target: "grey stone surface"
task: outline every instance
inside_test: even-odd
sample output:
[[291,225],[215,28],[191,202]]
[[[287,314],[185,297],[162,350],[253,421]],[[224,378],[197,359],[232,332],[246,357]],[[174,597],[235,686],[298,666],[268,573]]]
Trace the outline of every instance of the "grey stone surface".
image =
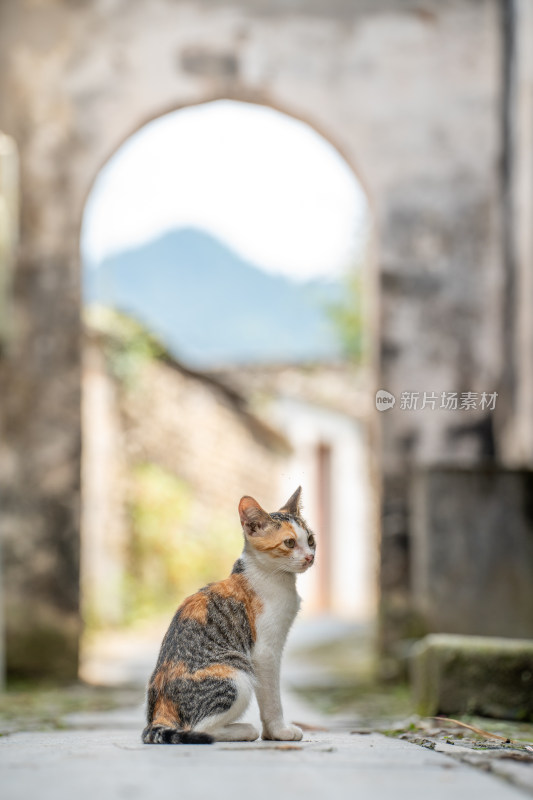
[[[323,729],[305,731],[303,742],[218,743],[212,746],[146,746],[139,741],[143,723],[142,690],[156,654],[152,641],[147,639],[141,648],[118,650],[113,658],[97,650],[92,658],[101,661],[100,676],[115,683],[120,675],[131,684],[138,684],[139,705],[107,712],[69,712],[59,718],[60,731],[37,733],[15,733],[0,737],[0,776],[2,800],[26,800],[30,797],[58,800],[69,798],[109,800],[126,797],[176,796],[190,798],[272,799],[286,800],[366,797],[379,800],[392,797],[398,800],[449,800],[450,796],[461,800],[479,795],[486,800],[512,800],[525,796],[507,781],[529,786],[528,764],[511,765],[498,759],[504,781],[487,772],[488,764],[480,763],[481,769],[457,760],[458,753],[440,753],[405,741],[376,734],[350,734],[350,726],[339,724],[339,718],[324,718],[289,690],[282,691],[286,719]],[[305,661],[312,669],[313,659],[301,659],[301,648],[327,642],[352,630],[344,622],[326,626],[315,623],[295,626],[293,640],[281,671],[286,685],[305,685]],[[254,703],[244,718],[258,725],[258,711]],[[463,754],[466,759],[480,755],[470,750]],[[294,647],[300,654],[296,659]]]
[[455,744],[451,744],[441,741],[435,743],[435,751],[444,753],[465,763],[490,772],[494,775],[502,778],[525,790],[529,794],[533,794],[533,754],[529,756],[523,753],[519,754],[515,753],[497,752],[492,749],[479,749],[475,751],[470,748]]
[[0,770],[2,777],[2,796],[4,800],[26,800],[31,797],[54,800],[74,796],[80,800],[97,797],[102,799],[126,797],[171,796],[177,794],[191,799],[213,797],[235,800],[303,797],[320,800],[326,797],[347,798],[365,796],[380,800],[391,796],[401,800],[465,798],[480,794],[487,800],[512,800],[523,796],[521,792],[481,772],[453,761],[445,756],[413,745],[376,734],[308,733],[301,743],[219,743],[212,746],[147,746],[140,743],[138,731],[63,731],[55,733],[23,733],[5,737],[0,744]]
[[439,714],[456,715],[465,713],[524,721],[533,720],[533,641],[470,636],[457,636],[442,634],[434,634],[424,638],[413,647],[411,659],[413,688],[418,714],[429,716]]
[[533,471],[507,471],[493,468],[463,469],[436,469],[421,471],[413,480],[411,512],[411,575],[414,606],[419,615],[422,628],[426,632],[458,633],[521,638],[533,638]]

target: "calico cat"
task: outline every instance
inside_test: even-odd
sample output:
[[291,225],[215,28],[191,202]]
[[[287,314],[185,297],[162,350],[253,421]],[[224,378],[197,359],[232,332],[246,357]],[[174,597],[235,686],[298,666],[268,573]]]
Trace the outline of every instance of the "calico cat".
[[300,740],[303,734],[299,728],[284,721],[281,703],[279,681],[281,655],[289,629],[298,611],[300,599],[296,591],[296,574],[305,572],[314,562],[316,545],[314,535],[300,515],[300,486],[281,510],[268,514],[253,497],[245,496],[239,502],[239,513],[244,535],[244,549],[228,578],[208,585],[186,599],[178,609],[163,640],[157,664],[149,682],[147,694],[147,725],[142,734],[143,742],[149,744],[207,744],[216,741],[253,741],[260,735],[253,725],[237,722],[245,711],[255,689],[260,711],[263,740]]

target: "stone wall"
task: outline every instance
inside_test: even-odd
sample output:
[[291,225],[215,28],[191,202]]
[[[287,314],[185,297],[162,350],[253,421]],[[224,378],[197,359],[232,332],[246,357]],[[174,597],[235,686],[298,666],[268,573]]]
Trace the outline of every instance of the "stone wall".
[[120,397],[120,384],[110,372],[104,351],[95,338],[87,334],[84,341],[82,378],[83,420],[81,544],[81,581],[83,617],[91,625],[120,625],[124,620],[124,584],[130,539],[130,532],[127,515],[128,473]]
[[282,436],[248,412],[216,383],[203,380],[201,376],[182,370],[176,365],[155,362],[147,365],[142,381],[135,391],[123,396],[123,413],[127,457],[136,461],[151,460],[178,475],[194,488],[195,501],[198,505],[198,524],[201,524],[202,509],[216,509],[239,525],[237,505],[243,493],[254,496],[271,511],[285,499],[276,496],[276,483],[272,477],[277,475],[283,459],[290,451],[290,446]]
[[[173,546],[189,536],[201,543],[207,527],[214,527],[225,540],[231,530],[235,535],[220,545],[227,571],[240,552],[241,542],[237,503],[244,493],[254,496],[269,510],[277,509],[285,498],[277,497],[278,477],[291,447],[282,436],[248,411],[244,398],[208,376],[187,370],[168,357],[142,359],[127,380],[118,377],[109,354],[109,339],[89,329],[85,335],[83,385],[84,409],[83,494],[83,592],[85,616],[92,624],[108,626],[125,622],[125,588],[130,572],[136,525],[133,517],[137,491],[135,477],[138,470],[155,466],[164,474],[176,478],[186,493],[186,510],[170,531],[173,541],[160,542],[163,530],[154,543],[155,557],[162,546],[168,560]],[[212,580],[221,578],[216,571],[218,553],[214,553]],[[167,598],[170,608],[183,598],[176,594]]]
[[533,638],[533,472],[489,468],[473,470],[442,469],[418,473],[413,483],[412,510],[413,587],[413,602],[422,630],[450,633],[522,638]]

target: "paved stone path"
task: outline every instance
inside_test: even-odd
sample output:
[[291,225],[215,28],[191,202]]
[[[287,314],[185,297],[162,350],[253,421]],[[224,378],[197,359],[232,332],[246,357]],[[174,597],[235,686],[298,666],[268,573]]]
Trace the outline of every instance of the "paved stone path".
[[[192,800],[340,800],[479,800],[522,800],[530,795],[494,775],[459,761],[449,755],[375,733],[363,735],[340,730],[306,732],[302,743],[220,743],[210,746],[146,746],[139,741],[143,724],[143,707],[104,712],[70,713],[61,718],[65,731],[16,733],[0,738],[0,800],[115,800],[145,798]],[[128,663],[119,669],[112,657],[101,662],[100,671],[103,676],[121,678],[144,680],[151,668],[154,656],[149,647],[142,652],[135,648],[136,657],[128,656]],[[285,691],[284,702],[287,720],[328,727],[328,723],[293,694]],[[293,684],[302,678],[302,664],[289,658],[283,671]],[[254,705],[245,718],[258,726],[258,710]],[[139,699],[144,692],[139,684]]]
[[524,797],[522,792],[483,772],[421,747],[377,734],[353,735],[346,733],[314,733],[298,744],[254,743],[220,743],[210,746],[145,746],[140,743],[138,730],[81,730],[41,733],[20,733],[5,737],[0,744],[0,794],[4,800],[63,800],[106,800],[113,798],[186,798],[190,800],[206,800],[214,797],[218,800],[282,800],[296,797],[308,800],[351,800],[355,798],[411,800],[466,800],[472,798],[487,800],[517,800]]
[[[398,800],[518,800],[528,795],[496,777],[443,754],[403,741],[375,733],[363,735],[338,730],[306,732],[302,743],[257,742],[253,743],[220,743],[210,746],[145,746],[139,740],[143,724],[143,707],[108,712],[73,713],[63,716],[62,723],[68,728],[62,731],[18,733],[0,738],[0,797],[4,800],[116,800],[154,797],[187,800],[293,800],[298,797],[307,800],[384,800],[389,797]],[[317,725],[325,722],[292,694],[285,693],[286,719]],[[253,706],[245,717],[258,725],[258,710]]]

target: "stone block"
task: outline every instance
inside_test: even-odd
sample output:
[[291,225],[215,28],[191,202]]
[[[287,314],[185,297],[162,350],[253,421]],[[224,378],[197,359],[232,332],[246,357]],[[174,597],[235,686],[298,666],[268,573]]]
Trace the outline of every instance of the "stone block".
[[533,641],[526,640],[440,634],[432,634],[416,643],[411,650],[411,672],[412,686],[417,712],[425,716],[432,716],[437,714],[454,715],[466,713],[498,718],[525,721],[533,721]]
[[468,469],[447,468],[427,469],[416,474],[413,480],[410,509],[412,532],[410,555],[410,571],[414,610],[423,624],[425,633],[447,633],[514,638],[533,638],[533,472],[526,470],[507,470],[499,468],[473,467]]

